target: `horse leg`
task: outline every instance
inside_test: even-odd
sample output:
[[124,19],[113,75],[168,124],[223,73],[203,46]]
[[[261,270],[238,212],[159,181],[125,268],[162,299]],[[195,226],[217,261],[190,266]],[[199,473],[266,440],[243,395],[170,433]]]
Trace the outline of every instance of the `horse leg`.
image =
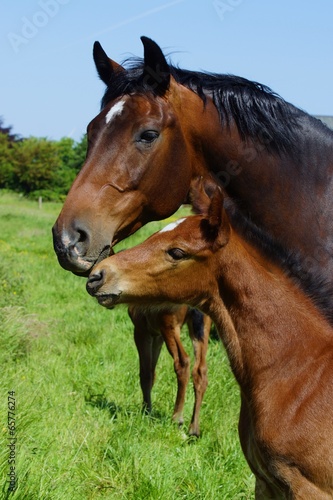
[[129,310],[129,314],[134,325],[134,338],[139,357],[139,364],[140,384],[143,397],[143,410],[150,414],[152,409],[151,396],[151,391],[154,383],[156,366],[163,343],[163,336],[154,334],[150,327],[145,314],[134,307],[130,307]]
[[199,422],[199,415],[202,402],[208,383],[207,374],[206,357],[210,332],[212,322],[210,318],[194,308],[189,311],[187,322],[194,350],[195,362],[192,373],[193,384],[194,388],[195,399],[191,423],[189,430],[189,434],[199,437],[200,433]]
[[151,363],[152,383],[152,387],[155,381],[155,369],[160,355],[161,349],[164,343],[164,340],[162,335],[156,335],[156,332],[155,334],[151,336],[152,340],[151,347]]
[[177,313],[162,313],[160,319],[160,329],[168,350],[174,361],[174,368],[177,378],[177,393],[172,420],[178,423],[180,427],[183,423],[183,412],[186,390],[190,375],[190,359],[183,346],[180,339],[181,328],[183,324],[186,313],[187,307],[185,306],[180,308]]

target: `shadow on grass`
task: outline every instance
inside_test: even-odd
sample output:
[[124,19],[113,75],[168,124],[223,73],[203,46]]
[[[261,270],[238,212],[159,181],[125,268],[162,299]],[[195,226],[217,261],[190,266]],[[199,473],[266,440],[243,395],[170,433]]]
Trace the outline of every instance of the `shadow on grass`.
[[92,406],[101,410],[106,410],[109,412],[111,419],[116,419],[120,413],[124,413],[122,407],[119,406],[114,402],[109,401],[105,396],[105,391],[101,394],[90,394],[85,397],[85,401],[88,405]]
[[[108,411],[111,420],[116,420],[120,415],[128,418],[131,417],[137,417],[140,415],[154,425],[155,424],[171,424],[171,417],[167,413],[153,408],[151,412],[149,413],[146,408],[139,408],[138,406],[126,407],[121,407],[114,402],[108,400],[105,396],[105,392],[98,394],[93,394],[89,393],[85,398],[85,403],[102,411]],[[182,433],[184,446],[190,445],[194,445],[200,441],[200,437],[188,435],[183,425],[179,425],[177,429]],[[177,424],[173,422],[172,424],[176,430]]]
[[99,409],[103,411],[105,410],[109,412],[110,417],[114,420],[121,415],[129,416],[138,415],[142,415],[146,417],[151,421],[162,422],[169,421],[171,420],[170,415],[168,415],[164,412],[155,409],[154,408],[150,414],[145,408],[140,408],[136,406],[128,407],[123,407],[118,405],[114,402],[108,400],[105,396],[105,390],[102,394],[93,394],[89,393],[85,398],[86,404]]

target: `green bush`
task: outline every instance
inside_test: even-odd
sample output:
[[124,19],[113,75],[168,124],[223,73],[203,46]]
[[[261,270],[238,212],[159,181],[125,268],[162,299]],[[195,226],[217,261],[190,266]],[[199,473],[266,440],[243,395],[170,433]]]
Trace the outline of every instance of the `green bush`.
[[63,201],[84,161],[86,156],[87,140],[85,135],[78,143],[70,138],[63,138],[58,141],[53,141],[46,138],[38,138],[34,137],[22,138],[11,134],[11,127],[4,127],[0,117],[0,189],[8,189],[28,195],[31,199],[36,199],[40,196],[49,201]]

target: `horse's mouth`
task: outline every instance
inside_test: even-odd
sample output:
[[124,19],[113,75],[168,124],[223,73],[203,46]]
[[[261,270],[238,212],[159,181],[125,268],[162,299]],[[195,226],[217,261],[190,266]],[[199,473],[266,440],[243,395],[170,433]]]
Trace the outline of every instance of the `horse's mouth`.
[[119,294],[109,294],[97,295],[95,296],[99,304],[103,306],[103,307],[110,308],[114,307],[118,302],[120,298],[121,294],[121,292],[117,293]]
[[110,256],[114,255],[115,252],[114,252],[113,248],[109,245],[107,245],[101,252],[97,258],[98,259],[96,259],[89,264],[91,264],[89,268],[81,271],[77,270],[72,270],[72,273],[77,276],[82,277],[89,277],[90,274],[95,265],[96,265],[103,260]]

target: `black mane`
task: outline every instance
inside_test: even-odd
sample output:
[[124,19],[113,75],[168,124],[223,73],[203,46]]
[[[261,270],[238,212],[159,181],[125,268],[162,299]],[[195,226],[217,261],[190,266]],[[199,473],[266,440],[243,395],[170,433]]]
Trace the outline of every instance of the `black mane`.
[[[238,76],[209,73],[186,70],[170,65],[170,73],[177,82],[195,92],[205,103],[209,95],[212,99],[220,115],[221,123],[228,127],[234,121],[242,140],[252,139],[264,143],[267,149],[277,153],[289,152],[297,154],[297,147],[299,143],[299,136],[302,126],[301,118],[306,118],[311,121],[313,126],[327,128],[322,123],[284,100],[267,86]],[[154,88],[141,77],[143,70],[143,61],[139,59],[133,59],[125,62],[126,71],[118,72],[114,75],[107,88],[101,103],[103,107],[116,98],[134,93],[145,94],[154,93]]]
[[271,261],[279,266],[284,272],[312,301],[325,317],[332,326],[333,322],[333,312],[332,308],[333,294],[333,289],[321,270],[317,268],[311,268],[307,259],[299,253],[294,252],[287,249],[280,243],[243,214],[228,196],[224,201],[224,205],[231,223],[234,228],[249,242]]

